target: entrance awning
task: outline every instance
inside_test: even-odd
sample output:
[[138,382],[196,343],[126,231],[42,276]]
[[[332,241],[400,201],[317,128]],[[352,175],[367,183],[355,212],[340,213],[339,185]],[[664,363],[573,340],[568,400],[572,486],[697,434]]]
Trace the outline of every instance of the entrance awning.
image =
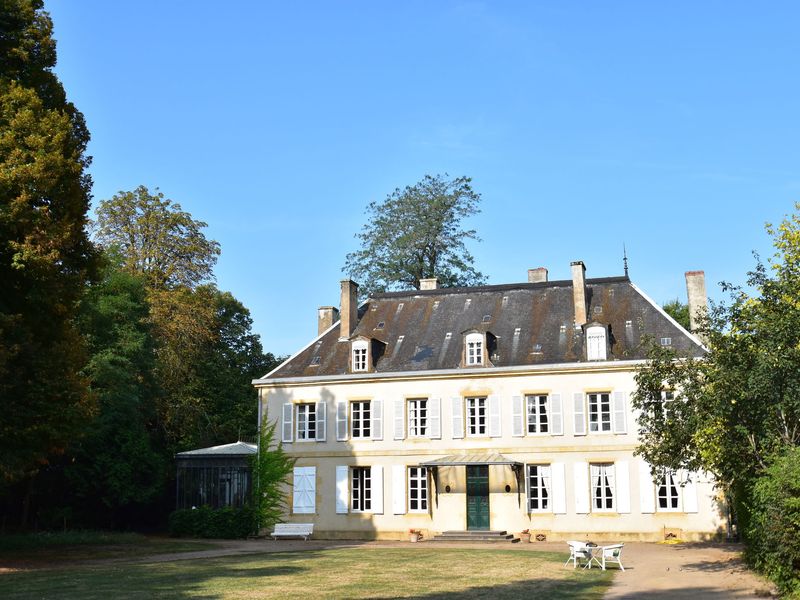
[[429,467],[461,466],[484,465],[505,465],[521,467],[523,463],[508,458],[500,454],[493,453],[481,454],[451,455],[437,459],[420,463],[420,466]]

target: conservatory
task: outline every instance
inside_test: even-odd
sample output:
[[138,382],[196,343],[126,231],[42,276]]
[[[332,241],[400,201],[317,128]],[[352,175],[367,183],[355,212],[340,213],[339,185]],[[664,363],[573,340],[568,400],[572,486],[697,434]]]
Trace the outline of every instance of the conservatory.
[[177,453],[175,457],[177,470],[176,485],[176,509],[199,507],[205,505],[212,508],[231,507],[241,507],[249,503],[252,488],[251,459],[257,452],[257,446],[251,443],[240,441],[233,443]]

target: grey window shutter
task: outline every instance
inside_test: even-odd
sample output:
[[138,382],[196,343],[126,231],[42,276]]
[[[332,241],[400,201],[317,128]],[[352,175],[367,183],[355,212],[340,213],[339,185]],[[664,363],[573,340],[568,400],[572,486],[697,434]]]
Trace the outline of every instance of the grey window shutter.
[[573,393],[573,400],[574,430],[574,435],[586,435],[585,399],[583,393]]
[[626,409],[625,394],[622,392],[613,392],[613,418],[614,420],[613,425],[614,433],[618,434],[622,434],[626,433]]
[[561,394],[550,394],[550,426],[552,435],[563,435],[563,415],[561,398]]
[[552,501],[552,510],[554,514],[566,514],[566,489],[565,466],[564,462],[555,462],[550,465],[551,471]]
[[489,424],[488,431],[489,437],[501,437],[502,433],[501,424],[501,404],[500,397],[495,395],[491,395],[488,397],[489,409]]
[[519,396],[512,396],[512,436],[517,437],[523,436],[525,431],[524,420],[525,413],[524,411],[523,398]]
[[284,403],[282,409],[282,442],[292,442],[293,438],[293,403]]
[[348,438],[348,402],[343,401],[341,402],[337,402],[337,416],[336,421],[337,441],[346,441]]
[[463,400],[461,397],[452,397],[451,402],[452,428],[452,435],[453,439],[459,439],[464,437],[464,423]]
[[616,505],[618,513],[630,513],[630,480],[629,465],[628,461],[618,461],[615,463],[616,489]]
[[349,500],[349,467],[345,465],[336,466],[336,514],[344,514],[348,512]]
[[432,398],[428,400],[429,411],[428,412],[429,425],[430,439],[441,439],[441,400],[438,398]]
[[656,512],[655,497],[655,485],[652,476],[650,466],[645,460],[639,460],[639,481],[640,511],[643,515]]
[[586,514],[590,512],[590,481],[588,475],[588,466],[586,462],[577,462],[573,464],[575,509],[576,514]]
[[383,440],[383,400],[371,400],[371,420],[372,440]]
[[371,512],[375,514],[384,514],[384,484],[383,467],[373,465],[371,468]]
[[316,404],[316,441],[326,441],[326,403],[323,401]]

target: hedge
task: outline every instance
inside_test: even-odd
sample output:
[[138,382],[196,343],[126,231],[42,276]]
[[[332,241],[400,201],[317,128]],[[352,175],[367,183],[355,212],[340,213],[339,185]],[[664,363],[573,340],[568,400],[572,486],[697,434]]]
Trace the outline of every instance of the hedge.
[[217,509],[213,509],[207,506],[203,506],[193,509],[179,509],[170,514],[168,524],[169,532],[172,537],[224,538],[245,538],[256,531],[256,517],[255,512],[250,506],[239,508],[228,507]]

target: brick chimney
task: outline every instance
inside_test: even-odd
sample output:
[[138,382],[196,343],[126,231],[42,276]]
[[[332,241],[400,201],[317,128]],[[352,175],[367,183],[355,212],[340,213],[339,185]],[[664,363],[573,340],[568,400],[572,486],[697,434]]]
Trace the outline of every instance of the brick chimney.
[[581,326],[587,323],[587,307],[586,296],[585,273],[585,264],[581,261],[575,261],[571,263],[573,287],[573,298],[574,306],[575,324]]
[[427,278],[425,279],[420,279],[420,290],[433,290],[438,289],[438,278]]
[[688,271],[685,273],[690,323],[690,328],[693,332],[699,326],[701,317],[708,311],[704,271],[699,271]]
[[528,282],[533,283],[548,282],[548,269],[544,267],[539,267],[537,268],[528,270]]
[[340,318],[340,341],[349,339],[352,335],[357,323],[357,315],[358,311],[357,296],[358,284],[350,280],[341,280]]
[[339,311],[337,308],[330,306],[321,306],[318,310],[318,335],[320,335],[332,326],[335,321],[339,319]]

